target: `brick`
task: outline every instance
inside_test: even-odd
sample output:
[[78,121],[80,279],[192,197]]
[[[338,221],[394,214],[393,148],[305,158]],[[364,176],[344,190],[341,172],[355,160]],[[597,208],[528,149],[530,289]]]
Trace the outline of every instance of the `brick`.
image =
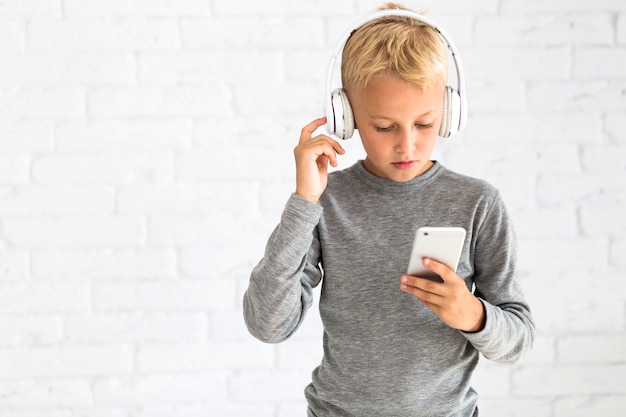
[[64,329],[64,336],[69,342],[80,343],[107,343],[140,342],[144,343],[170,341],[200,340],[206,337],[207,327],[207,320],[202,314],[178,313],[104,313],[91,316],[82,316],[70,317],[66,319]]
[[626,391],[626,382],[623,377],[626,367],[622,365],[605,365],[601,366],[582,366],[530,367],[519,369],[513,374],[514,392],[517,395],[536,397],[547,396],[585,395],[596,394],[616,394],[623,395]]
[[[542,331],[558,333],[607,333],[614,334],[622,331],[625,324],[623,300],[613,301],[586,300],[570,296],[568,300],[554,302],[549,306],[542,305],[542,297],[533,292],[528,291],[529,304],[533,306],[533,314],[543,319],[540,323]],[[577,288],[576,292],[581,291]]]
[[[474,12],[469,12],[459,13],[458,10],[464,9],[468,6],[464,2],[454,1],[449,4],[443,4],[440,2],[434,2],[428,9],[418,8],[414,8],[419,12],[425,9],[425,16],[436,22],[447,34],[452,40],[457,48],[459,54],[464,63],[464,57],[468,56],[468,48],[474,44],[475,22],[473,15]],[[483,7],[489,8],[496,3],[492,0],[486,0],[475,3],[477,7]],[[453,3],[456,4],[451,8],[447,7]],[[447,59],[452,60],[450,53]],[[486,4],[491,2],[491,5]],[[457,11],[454,10],[455,6]]]
[[[326,70],[330,57],[330,52],[325,48],[299,48],[286,51],[284,59],[284,71],[286,80],[290,82],[306,83],[315,82],[325,90],[325,84]],[[335,67],[334,77],[339,77],[339,68]],[[312,68],[312,63],[315,63],[315,68]]]
[[[204,50],[180,51],[141,54],[139,58],[139,78],[141,83],[166,83],[170,84],[185,83],[204,84],[222,80],[236,83],[240,80],[263,83],[284,80],[283,67],[283,54],[274,49],[266,50],[224,50],[208,49]],[[215,99],[219,102],[219,95],[215,95]]]
[[511,367],[486,362],[479,365],[472,376],[472,387],[483,397],[506,397],[510,394],[511,386]]
[[233,181],[243,181],[252,178],[256,180],[279,179],[295,179],[295,164],[293,160],[293,147],[271,148],[260,148],[253,149],[243,145],[233,144],[222,147],[216,147],[211,150],[180,153],[176,163],[178,178],[184,181],[214,181],[224,178],[224,173],[228,173],[228,180]]
[[[521,359],[518,366],[531,365],[550,365],[555,361],[556,355],[556,343],[557,337],[552,334],[547,335],[537,334],[533,343],[532,349]],[[531,306],[531,311],[533,311],[533,306]]]
[[511,172],[513,173],[503,173],[493,174],[493,176],[485,179],[494,185],[499,191],[508,209],[511,213],[513,218],[513,222],[517,223],[516,217],[518,212],[528,211],[535,203],[535,178],[527,174]]
[[277,368],[284,370],[296,370],[311,371],[321,364],[323,356],[323,350],[322,346],[318,340],[310,341],[289,340],[288,342],[279,344],[276,348],[278,361]]
[[[622,145],[609,146],[605,145],[588,145],[583,147],[582,152],[582,162],[585,170],[592,172],[598,172],[623,173],[626,169],[626,146]],[[603,163],[598,163],[600,161]]]
[[137,355],[137,366],[139,371],[147,373],[160,372],[188,372],[224,370],[237,370],[241,368],[249,369],[262,368],[272,368],[274,364],[274,347],[249,339],[248,341],[224,342],[160,344],[147,344],[139,349]]
[[227,392],[227,374],[223,372],[209,373],[149,375],[107,378],[97,380],[93,385],[93,402],[96,407],[143,406],[147,404],[154,404],[158,403],[167,404],[185,404],[209,401],[213,402],[226,400]]
[[0,406],[2,410],[3,417],[34,417],[37,413],[36,406],[47,411],[40,416],[53,417],[54,407],[92,407],[90,384],[88,380],[77,380],[31,379],[29,380],[10,380],[0,381]]
[[593,415],[607,417],[617,417],[621,416],[626,405],[626,395],[612,396],[575,396],[556,399],[554,406],[554,417],[584,417]]
[[68,215],[113,213],[115,206],[115,196],[113,190],[104,188],[42,187],[18,188],[14,191],[0,194],[0,215],[16,216],[31,215]]
[[224,279],[218,280],[208,280],[188,280],[172,282],[157,282],[101,283],[95,284],[93,290],[94,308],[103,311],[183,311],[229,310],[234,308],[236,300],[235,291],[235,283],[231,280]]
[[265,213],[270,213],[279,216],[282,212],[289,197],[295,190],[295,179],[288,180],[265,182],[260,185],[260,194],[259,198],[260,202],[260,209]]
[[242,214],[252,214],[257,208],[251,204],[242,204],[242,202],[251,200],[256,194],[257,185],[248,181],[238,181],[236,182],[217,182],[206,184],[180,184],[164,186],[142,187],[126,187],[121,190],[118,197],[119,212],[124,213],[185,213],[206,214],[217,213],[228,210],[233,213]]
[[564,364],[570,364],[575,365],[581,364],[589,365],[587,364],[600,365],[606,363],[617,363],[626,361],[626,339],[621,335],[595,335],[593,338],[586,335],[578,336],[567,336],[559,338],[557,347],[558,349],[558,362]]
[[536,189],[538,200],[540,204],[564,206],[576,204],[588,206],[589,205],[598,206],[605,205],[609,206],[622,203],[626,200],[626,191],[621,183],[617,181],[615,175],[611,173],[597,173],[585,172],[584,174],[570,175],[555,174],[548,176],[539,176]]
[[0,83],[8,85],[13,84],[54,84],[73,83],[77,84],[120,83],[131,83],[135,80],[136,72],[136,63],[134,57],[130,54],[82,53],[78,54],[57,55],[53,54],[25,54],[5,55],[0,58]]
[[575,268],[590,268],[607,265],[608,261],[608,244],[603,238],[580,238],[576,239],[564,238],[520,239],[519,238],[520,257],[523,257],[525,265],[536,265],[549,270],[553,270],[560,267]]
[[[468,102],[468,108],[471,108],[473,113],[485,113],[494,114],[518,112],[526,111],[528,102],[526,85],[520,80],[499,80],[496,73],[492,72],[488,80],[483,78],[483,81],[466,80],[466,90]],[[468,128],[471,128],[471,123],[468,119]],[[487,66],[481,71],[489,71]],[[487,76],[486,72],[483,72],[485,78]]]
[[277,371],[262,370],[258,371],[248,371],[242,372],[232,377],[231,382],[232,397],[236,402],[246,403],[264,401],[288,401],[301,400],[303,396],[303,390],[310,382],[310,371]]
[[101,216],[79,217],[66,217],[50,217],[12,218],[4,221],[4,234],[6,239],[18,248],[63,248],[140,245],[143,241],[144,227],[142,219],[137,217],[105,217]]
[[620,239],[611,243],[610,250],[610,264],[622,268],[626,266],[626,258],[624,255],[626,252],[626,239]]
[[580,212],[580,222],[582,231],[587,235],[596,237],[601,236],[623,236],[626,232],[626,218],[624,218],[624,212],[623,207],[615,206],[610,207],[604,206],[595,206],[593,207],[583,207]]
[[[560,327],[569,328],[571,333],[583,334],[587,328],[590,333],[599,334],[602,330],[611,336],[620,331],[620,327],[625,320],[622,307],[626,290],[626,284],[618,272],[603,267],[591,268],[580,268],[563,264],[558,268],[542,265],[536,269],[542,271],[549,271],[551,278],[547,283],[537,271],[530,276],[523,275],[522,280],[527,295],[531,301],[531,307],[536,317],[543,317],[540,327],[548,329],[548,335],[555,336],[554,329]],[[563,300],[550,304],[542,302],[542,293],[560,293]],[[575,327],[576,320],[580,320],[580,328]],[[586,317],[585,309],[589,309]],[[607,294],[607,288],[612,289]]]
[[574,112],[623,111],[626,107],[626,97],[611,82],[603,81],[577,81],[548,82],[538,81],[530,83],[528,89],[528,110],[535,112],[547,111],[554,112]]
[[0,255],[0,282],[17,281],[26,280],[29,276],[29,257],[27,251],[19,251],[2,248]]
[[[198,148],[209,152],[222,151],[227,152],[232,144],[236,150],[246,150],[250,151],[260,148],[269,148],[279,146],[283,149],[287,149],[286,142],[289,138],[294,138],[289,144],[295,146],[299,137],[299,133],[288,137],[286,126],[277,126],[275,122],[269,118],[258,116],[250,116],[234,115],[227,117],[209,117],[200,119],[194,124],[193,137],[194,148]],[[232,143],[228,146],[219,143],[215,138],[229,137]]]
[[173,154],[166,152],[156,152],[132,153],[121,155],[111,152],[98,154],[94,153],[82,154],[58,154],[46,156],[36,159],[33,163],[33,176],[36,181],[42,184],[87,185],[120,185],[138,183],[156,183],[169,182],[173,176]]
[[29,182],[30,159],[24,155],[0,155],[0,185],[8,185],[25,184]]
[[502,12],[507,13],[512,13],[559,12],[587,12],[613,10],[624,10],[624,4],[619,0],[601,0],[590,3],[585,0],[573,0],[565,2],[558,0],[530,1],[517,0],[509,0],[503,5]]
[[519,173],[523,172],[527,175],[543,173],[567,173],[576,174],[581,172],[579,147],[574,144],[547,144],[540,147],[533,144],[527,144],[513,143],[503,147],[487,147],[482,144],[464,144],[458,143],[449,149],[443,162],[452,169],[471,175],[481,177],[505,174]]
[[591,14],[575,14],[567,15],[555,13],[531,15],[521,14],[490,16],[482,16],[476,19],[475,32],[475,43],[482,45],[505,45],[509,47],[521,44],[525,48],[531,45],[547,45],[560,46],[564,44],[583,45],[608,45],[613,43],[612,15],[604,11]]
[[40,152],[48,151],[52,150],[53,132],[53,124],[48,121],[5,121],[0,121],[0,152],[7,153],[17,153]]
[[239,17],[233,18],[227,17],[208,19],[181,19],[181,26],[183,47],[193,49],[222,47],[225,43],[234,48],[244,47],[248,48],[299,47],[323,46],[324,35],[323,31],[324,27],[322,18],[308,17],[295,17],[287,19],[275,15],[267,17]]
[[[533,114],[526,112],[517,112],[509,114],[499,114],[495,116],[491,113],[485,113],[473,114],[468,121],[468,128],[463,133],[462,142],[491,144],[497,147],[501,147],[503,143],[503,135],[506,135],[506,143],[530,143],[542,146],[551,142],[558,138],[560,143],[574,144],[597,143],[602,143],[604,139],[602,131],[603,131],[604,122],[600,114],[565,113]],[[439,143],[450,143],[453,148],[456,140],[454,140]],[[584,116],[585,123],[579,123]],[[619,129],[619,125],[615,127]]]
[[622,13],[618,15],[617,22],[617,30],[616,28],[617,34],[617,42],[620,44],[626,44],[626,13]]
[[141,17],[150,16],[161,17],[184,16],[196,16],[211,15],[210,3],[205,0],[180,0],[173,2],[166,0],[111,0],[107,1],[97,0],[64,0],[64,15],[72,18],[97,17],[115,17],[124,16]]
[[291,2],[285,2],[281,0],[269,0],[263,3],[251,2],[234,2],[226,0],[218,0],[214,1],[215,14],[229,16],[252,16],[267,15],[272,16],[279,15],[301,15],[305,16],[335,14],[348,14],[355,11],[351,3],[341,3],[331,0],[320,0],[315,2],[315,8],[310,5]]
[[[498,6],[497,0],[479,0],[475,2],[475,7],[471,6],[462,0],[452,0],[444,3],[434,0],[426,0],[418,3],[414,8],[415,10],[425,12],[427,16],[436,16],[442,13],[496,13]],[[366,13],[376,9],[381,6],[382,2],[375,0],[357,0],[358,10],[362,13]]]
[[55,131],[55,149],[61,152],[92,152],[96,151],[111,152],[155,151],[181,150],[190,148],[193,126],[190,120],[182,118],[169,120],[156,120],[96,121],[73,121],[58,124]]
[[71,19],[67,20],[53,19],[38,19],[31,22],[27,29],[28,48],[37,51],[89,51],[93,50],[106,51],[151,50],[159,50],[175,48],[180,44],[180,36],[177,22],[172,19],[156,19],[129,18],[125,19]]
[[479,403],[480,415],[486,417],[522,417],[530,415],[537,417],[552,417],[552,403],[551,399],[530,399],[511,396],[504,398],[484,398],[481,396]]
[[89,288],[87,284],[77,283],[47,284],[49,283],[28,283],[19,283],[1,284],[2,290],[0,293],[0,314],[43,314],[66,313],[77,313],[84,312],[90,309],[91,303],[91,297]]
[[52,347],[21,349],[4,349],[0,351],[0,377],[5,379],[12,378],[40,378],[66,376],[84,376],[107,375],[130,372],[132,368],[133,348],[126,346],[56,346]]
[[29,18],[45,16],[59,17],[62,13],[62,7],[61,0],[30,0],[26,2],[19,0],[7,0],[2,3],[0,10],[2,12],[2,16],[21,17],[29,17]]
[[517,235],[521,238],[550,238],[554,239],[565,238],[576,238],[579,232],[578,225],[578,218],[575,212],[570,212],[564,213],[562,208],[558,207],[556,208],[536,209],[524,210],[516,212],[514,218],[514,222]]
[[124,412],[120,410],[102,409],[95,409],[89,406],[80,407],[76,406],[77,407],[54,409],[50,408],[34,409],[26,409],[26,411],[13,409],[9,413],[0,411],[0,417],[74,417],[77,415],[87,415],[91,417],[123,417],[125,416]]
[[[234,89],[235,93],[234,98],[236,107],[242,115],[251,117],[266,116],[276,117],[280,120],[291,117],[295,117],[305,114],[316,115],[320,114],[324,103],[323,92],[318,84],[301,84],[273,83],[255,84],[257,85],[239,83]],[[308,121],[303,123],[305,125]]]
[[306,413],[308,405],[305,400],[299,400],[301,401],[296,401],[282,402],[278,409],[278,414],[277,412],[276,417],[290,417],[300,415]]
[[26,117],[50,119],[62,118],[79,118],[83,117],[85,113],[84,94],[84,89],[70,84],[65,86],[51,86],[39,87],[35,86],[21,87],[0,87],[0,113],[5,117],[18,119]]
[[[624,80],[626,77],[623,70],[626,65],[626,47],[618,48],[609,46],[601,48],[596,47],[576,48],[574,51],[573,77],[577,79],[592,80],[602,80],[607,79],[620,80]],[[602,62],[602,65],[597,65],[598,62]]]
[[19,317],[4,316],[0,322],[0,347],[9,346],[13,347],[24,346],[28,346],[47,345],[60,343],[62,338],[61,321],[59,317],[45,316],[17,316]]
[[[572,67],[570,48],[561,46],[547,47],[520,46],[513,48],[508,44],[507,46],[494,46],[487,48],[473,48],[466,51],[463,60],[464,69],[473,75],[472,80],[493,80],[496,73],[498,81],[507,80],[560,80],[569,79]],[[550,71],[546,71],[546,67],[550,67]]]
[[8,20],[2,19],[0,22],[0,51],[5,51],[22,50],[24,47],[24,31],[22,26],[18,20]]
[[[227,85],[191,85],[154,87],[150,86],[132,87],[104,87],[92,90],[87,98],[89,114],[93,116],[106,117],[133,117],[164,116],[173,117],[206,116],[230,116],[233,112],[233,98]],[[218,96],[221,100],[215,100]]]
[[240,244],[244,235],[248,243],[262,242],[264,246],[267,235],[260,237],[255,233],[260,230],[264,232],[269,228],[262,220],[258,214],[250,216],[241,216],[228,213],[222,213],[209,216],[190,215],[186,216],[162,215],[153,216],[149,225],[148,244],[160,245],[205,246],[228,246]]
[[626,118],[624,113],[608,113],[606,116],[605,126],[606,134],[610,139],[613,143],[622,144],[626,144],[626,136],[622,133],[626,131]]
[[221,310],[211,312],[209,316],[210,327],[209,339],[220,342],[227,341],[227,342],[238,341],[249,341],[252,337],[248,332],[243,319],[243,312],[240,310]]
[[271,404],[264,404],[260,403],[254,404],[237,404],[227,400],[212,401],[210,404],[204,404],[156,405],[149,405],[133,410],[132,417],[169,417],[173,416],[182,417],[200,417],[209,416],[232,417],[247,417],[251,416],[260,417],[275,417],[274,410],[275,407]]
[[227,245],[205,246],[192,246],[183,248],[180,252],[180,270],[185,276],[219,278],[244,276],[248,277],[251,270],[256,265],[263,255],[263,245],[258,245],[245,242],[239,242],[239,244]]
[[132,279],[170,279],[177,276],[177,258],[176,253],[173,249],[161,248],[134,248],[132,249],[100,249],[52,250],[39,250],[32,254],[30,260],[31,273],[35,279],[56,280],[86,280],[90,281],[99,280]]

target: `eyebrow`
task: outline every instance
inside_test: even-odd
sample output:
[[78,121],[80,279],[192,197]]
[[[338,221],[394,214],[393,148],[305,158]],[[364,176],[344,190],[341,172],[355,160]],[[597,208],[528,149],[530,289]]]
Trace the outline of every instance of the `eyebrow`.
[[[384,115],[374,114],[368,116],[372,119],[393,121],[393,117],[386,116]],[[435,109],[431,109],[424,113],[416,117],[419,117],[417,118],[425,117],[430,115],[436,111]]]

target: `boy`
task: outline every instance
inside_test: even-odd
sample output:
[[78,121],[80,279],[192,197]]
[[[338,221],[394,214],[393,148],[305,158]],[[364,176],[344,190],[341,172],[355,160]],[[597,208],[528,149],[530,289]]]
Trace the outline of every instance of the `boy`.
[[[324,357],[305,392],[309,417],[336,416],[380,417],[453,416],[478,416],[477,394],[469,385],[480,354],[495,361],[512,363],[530,348],[534,335],[534,324],[516,277],[516,243],[507,212],[497,190],[485,182],[457,174],[430,160],[442,122],[447,75],[446,48],[435,29],[412,18],[396,16],[381,18],[357,28],[346,43],[342,57],[342,80],[367,157],[350,168],[328,174],[328,165],[337,166],[337,157],[345,152],[339,143],[325,135],[312,136],[313,132],[328,121],[322,117],[304,127],[294,152],[296,164],[296,189],[287,202],[281,220],[269,240],[263,260],[254,268],[244,299],[244,315],[249,331],[259,339],[273,344],[285,340],[297,330],[312,302],[312,289],[323,281],[319,308],[324,326]],[[420,226],[462,226],[468,232],[457,272],[429,258],[422,263],[441,277],[442,283],[405,274],[415,231]],[[387,8],[401,7],[388,3]]]

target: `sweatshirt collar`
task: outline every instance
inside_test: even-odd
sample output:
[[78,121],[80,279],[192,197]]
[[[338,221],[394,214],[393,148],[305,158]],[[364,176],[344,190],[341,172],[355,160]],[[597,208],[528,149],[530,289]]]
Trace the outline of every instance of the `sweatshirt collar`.
[[422,174],[407,182],[398,182],[388,179],[376,176],[368,171],[363,164],[363,160],[359,160],[353,167],[359,179],[370,186],[388,191],[392,191],[407,192],[411,190],[415,190],[423,187],[431,183],[446,171],[446,169],[442,164],[437,161],[433,161],[434,163],[432,167]]

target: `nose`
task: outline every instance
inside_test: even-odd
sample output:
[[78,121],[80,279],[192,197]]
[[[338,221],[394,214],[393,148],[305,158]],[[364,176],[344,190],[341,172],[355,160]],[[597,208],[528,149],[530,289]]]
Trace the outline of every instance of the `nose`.
[[410,129],[403,129],[399,130],[395,148],[396,153],[409,153],[415,150],[415,140],[416,142],[415,133]]

